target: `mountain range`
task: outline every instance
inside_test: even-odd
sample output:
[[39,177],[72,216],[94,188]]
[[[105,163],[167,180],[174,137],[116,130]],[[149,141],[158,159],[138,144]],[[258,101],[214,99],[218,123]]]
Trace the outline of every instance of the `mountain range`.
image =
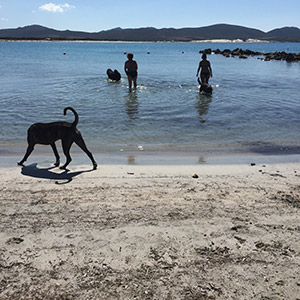
[[152,27],[129,29],[116,28],[92,33],[86,32],[65,30],[61,31],[38,25],[33,25],[11,29],[0,29],[0,39],[4,39],[41,40],[86,40],[109,41],[186,41],[218,39],[227,39],[231,40],[240,39],[244,40],[253,39],[272,41],[283,41],[300,42],[300,29],[296,27],[285,27],[276,29],[266,32],[257,29],[234,25],[223,24],[214,25],[196,28],[179,28],[181,29],[167,28],[157,29]]

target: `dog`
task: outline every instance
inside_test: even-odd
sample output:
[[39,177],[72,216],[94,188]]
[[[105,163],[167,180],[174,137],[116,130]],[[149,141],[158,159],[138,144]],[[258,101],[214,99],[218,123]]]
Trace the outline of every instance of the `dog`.
[[212,90],[213,90],[212,86],[206,83],[201,83],[200,79],[198,77],[198,82],[200,85],[200,92],[204,92],[206,94],[210,95],[212,94]]
[[108,76],[109,79],[115,81],[120,81],[121,77],[121,74],[115,69],[113,72],[111,69],[107,69],[107,72],[106,72]]
[[34,149],[35,144],[51,145],[53,151],[56,158],[55,166],[58,167],[60,163],[60,159],[55,143],[58,139],[62,141],[62,145],[63,151],[66,157],[66,163],[59,169],[65,169],[71,161],[70,150],[72,143],[75,142],[88,156],[91,159],[93,166],[94,171],[97,167],[97,164],[93,157],[92,153],[88,150],[86,146],[82,136],[80,132],[76,127],[78,123],[79,118],[77,112],[71,107],[65,107],[64,110],[64,116],[68,110],[72,111],[75,117],[75,119],[73,123],[62,121],[55,122],[49,123],[35,123],[29,127],[27,136],[28,146],[24,158],[17,164],[22,166]]

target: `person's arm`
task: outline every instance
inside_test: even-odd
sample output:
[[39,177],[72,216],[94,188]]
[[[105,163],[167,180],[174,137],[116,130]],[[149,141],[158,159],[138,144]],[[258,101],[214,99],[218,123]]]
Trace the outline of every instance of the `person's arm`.
[[209,68],[210,76],[213,77],[212,69],[210,63],[209,64]]
[[125,62],[124,66],[124,70],[127,76],[128,70],[127,72],[128,67],[127,66],[127,62]]
[[196,76],[197,78],[201,67],[201,63],[200,62],[197,70]]

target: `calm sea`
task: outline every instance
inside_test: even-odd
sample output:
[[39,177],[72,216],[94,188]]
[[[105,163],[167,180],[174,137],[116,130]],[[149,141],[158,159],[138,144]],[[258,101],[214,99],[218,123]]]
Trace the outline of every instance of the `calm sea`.
[[[210,81],[214,88],[212,96],[199,94],[199,88],[196,78],[196,72],[200,58],[199,50],[207,48],[232,49],[239,48],[270,52],[277,51],[300,52],[300,43],[102,43],[80,42],[0,42],[0,150],[2,154],[23,153],[25,149],[27,128],[34,122],[48,122],[58,120],[74,120],[71,111],[67,116],[63,116],[64,107],[73,106],[79,114],[79,126],[88,146],[93,152],[106,153],[147,150],[164,151],[213,151],[217,150],[232,151],[292,151],[300,153],[300,63],[288,63],[284,61],[272,61],[266,62],[252,56],[247,59],[227,58],[220,55],[208,55],[213,71],[213,77]],[[123,68],[126,59],[125,52],[133,52],[139,67],[138,86],[136,91],[129,91]],[[122,80],[119,84],[107,81],[106,71],[108,68],[119,70],[122,75]]]

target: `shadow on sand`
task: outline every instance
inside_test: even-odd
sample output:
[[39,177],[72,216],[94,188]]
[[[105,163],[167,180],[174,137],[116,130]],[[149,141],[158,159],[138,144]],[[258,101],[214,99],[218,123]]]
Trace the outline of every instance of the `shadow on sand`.
[[[21,174],[27,176],[33,177],[36,178],[45,179],[56,180],[54,184],[66,184],[72,181],[74,177],[75,177],[83,173],[85,173],[93,171],[93,169],[84,171],[71,172],[70,173],[68,169],[64,170],[57,169],[55,166],[47,168],[39,168],[37,167],[37,163],[35,163],[28,166],[23,166],[21,170]],[[55,168],[60,171],[62,172],[60,173],[52,172],[51,170]]]

